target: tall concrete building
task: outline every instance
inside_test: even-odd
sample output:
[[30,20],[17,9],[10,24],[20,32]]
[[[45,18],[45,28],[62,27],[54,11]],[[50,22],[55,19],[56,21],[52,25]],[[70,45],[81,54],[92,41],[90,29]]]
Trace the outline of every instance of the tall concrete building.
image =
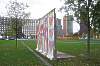
[[62,30],[61,19],[56,18],[56,26],[57,32],[57,36],[60,36],[62,34]]
[[65,36],[68,35],[67,28],[67,16],[64,16],[63,19],[63,33]]
[[9,28],[10,30],[10,25],[9,27],[10,21],[8,20],[11,20],[7,17],[0,17],[0,34],[5,34],[7,32],[13,32],[8,30]]
[[66,36],[73,34],[73,16],[71,15],[67,16],[64,16],[63,19],[63,34]]
[[68,35],[72,35],[73,33],[73,17],[74,16],[71,15],[67,16],[67,27]]

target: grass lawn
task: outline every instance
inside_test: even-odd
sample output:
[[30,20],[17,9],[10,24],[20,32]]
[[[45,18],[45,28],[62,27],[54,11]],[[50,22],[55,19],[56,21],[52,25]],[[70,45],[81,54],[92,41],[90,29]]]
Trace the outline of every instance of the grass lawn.
[[16,41],[14,40],[0,40],[0,66],[44,66],[39,63],[42,63],[38,60],[40,59],[38,59],[34,56],[35,55],[30,52],[24,47],[23,46],[22,44],[18,44],[18,48],[16,48]]
[[[86,41],[80,40],[73,40],[75,41],[71,40],[67,41],[68,40],[65,41],[57,40],[57,44],[56,45],[58,50],[63,52],[70,53],[70,54],[78,56],[79,54],[86,53],[87,49],[87,45]],[[92,41],[90,42],[91,46],[90,44],[90,49],[91,53],[95,53],[94,54],[99,52],[100,50],[100,41],[99,40],[97,41]],[[100,56],[99,55],[99,57],[100,57]]]
[[[72,59],[62,60],[58,60],[60,61],[56,60],[52,61],[48,60],[50,62],[55,66],[89,66],[88,64],[90,64],[90,66],[97,66],[100,65],[100,42],[99,40],[91,41],[91,55],[92,59],[91,60],[87,60],[85,57],[81,57],[82,54],[86,54],[87,47],[86,45],[86,41],[80,40],[67,40],[65,41],[57,40],[56,45],[57,50],[60,51],[76,56],[76,58]],[[16,48],[16,41],[12,40],[0,40],[0,64],[3,64],[7,66],[7,65],[10,66],[9,64],[13,64],[13,66],[17,65],[18,66],[45,66],[39,61],[38,57],[37,59],[36,56],[27,50],[27,48],[26,48],[22,45],[20,39],[18,42],[18,48]],[[29,46],[30,48],[35,49],[36,47],[36,42],[33,40],[22,40],[22,42],[23,42]],[[89,61],[91,62],[88,62]]]
[[[90,49],[91,53],[90,55],[91,57],[90,58],[92,59],[88,60],[87,61],[87,57],[85,56],[87,53],[87,45],[86,40],[68,40],[64,41],[58,40],[56,42],[56,47],[58,51],[61,51],[72,55],[76,56],[76,58],[71,60],[71,61],[68,60],[64,61],[66,60],[62,61],[63,60],[59,61],[62,62],[64,65],[65,63],[69,65],[67,66],[73,66],[74,63],[76,66],[83,66],[81,65],[86,66],[88,66],[89,63],[91,65],[89,66],[93,65],[91,66],[98,65],[99,64],[100,66],[100,51],[99,53],[100,49],[100,41],[98,40],[93,40],[89,43],[91,43]],[[36,47],[36,45],[35,41],[30,40],[28,41],[24,41],[25,43],[33,49],[37,48]],[[59,64],[59,66],[63,65],[57,61],[50,61],[54,64],[57,64],[53,66],[58,66]],[[80,63],[80,65],[76,65],[79,64]],[[71,64],[73,65],[70,65]]]
[[[58,50],[63,52],[68,53],[77,57],[72,61],[71,62],[76,65],[80,66],[84,65],[82,66],[88,66],[87,64],[89,64],[89,66],[94,66],[94,65],[99,64],[100,64],[100,51],[99,53],[100,49],[100,41],[98,40],[93,40],[89,43],[91,44],[90,47],[91,55],[90,53],[91,58],[90,56],[91,60],[87,60],[87,57],[85,56],[87,53],[87,44],[86,40],[67,40],[65,41],[57,40],[57,44],[56,45]],[[78,65],[79,64],[81,65]]]

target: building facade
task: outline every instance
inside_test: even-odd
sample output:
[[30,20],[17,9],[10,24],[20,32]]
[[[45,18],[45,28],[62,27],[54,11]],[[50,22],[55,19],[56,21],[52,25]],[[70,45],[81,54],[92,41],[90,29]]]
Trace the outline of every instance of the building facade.
[[62,30],[61,19],[56,18],[56,24],[57,36],[60,36],[62,34]]
[[30,35],[30,37],[35,38],[36,36],[36,31],[37,21],[34,19],[35,20],[31,19],[25,19],[25,23],[22,28],[22,33],[27,36],[27,39]]
[[66,36],[73,34],[73,18],[70,14],[70,16],[64,16],[63,19],[63,35]]
[[67,16],[64,16],[63,19],[63,34],[64,36],[68,35],[67,28]]
[[6,17],[0,17],[0,34],[5,35],[3,34],[7,34],[7,32],[14,32],[8,29],[10,29],[10,18]]
[[[18,37],[22,37],[20,36],[25,35],[26,37],[31,36],[31,37],[35,37],[36,33],[36,29],[37,21],[34,19],[19,19],[17,20],[21,22],[16,22],[20,24],[18,24],[17,23],[17,27],[20,25],[21,25],[19,29],[17,29],[17,33]],[[12,26],[15,26],[13,28],[15,27],[16,29],[16,25],[10,25],[12,24],[12,23],[10,19],[11,18],[5,17],[0,17],[0,35],[3,34],[1,35],[9,36],[10,33],[12,37],[13,36],[12,32],[13,33],[16,35],[15,31],[13,30],[12,31]],[[14,23],[14,22],[13,21],[13,23]],[[19,33],[21,34],[18,34]]]

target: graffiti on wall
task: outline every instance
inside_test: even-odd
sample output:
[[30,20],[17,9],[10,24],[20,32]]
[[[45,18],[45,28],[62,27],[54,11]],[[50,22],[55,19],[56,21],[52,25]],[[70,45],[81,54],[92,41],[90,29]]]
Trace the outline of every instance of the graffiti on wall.
[[38,20],[39,22],[38,26],[37,27],[37,33],[36,31],[37,35],[37,46],[36,50],[40,52],[42,54],[46,56],[52,60],[54,58],[55,50],[55,9],[54,9],[51,11],[42,18]]

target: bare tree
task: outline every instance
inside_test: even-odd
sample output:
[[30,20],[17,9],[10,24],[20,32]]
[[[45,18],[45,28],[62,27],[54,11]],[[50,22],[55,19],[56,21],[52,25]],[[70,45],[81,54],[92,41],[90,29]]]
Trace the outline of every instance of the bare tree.
[[22,33],[22,27],[24,23],[23,23],[25,19],[29,17],[30,13],[26,13],[25,10],[30,6],[28,6],[26,2],[26,4],[19,2],[16,0],[14,1],[9,1],[9,3],[7,5],[7,13],[10,18],[10,23],[11,21],[10,25],[11,29],[15,32],[16,32],[16,35],[18,35]]
[[[16,0],[12,1],[8,1],[10,2],[7,4],[7,13],[10,18],[10,22],[9,20],[10,24],[9,23],[10,27],[10,30],[14,32],[16,36],[16,47],[18,47],[17,40],[17,36],[18,38],[21,34],[22,36],[22,26],[24,25],[23,21],[24,23],[25,19],[29,17],[30,13],[26,13],[25,11],[29,6],[26,4],[19,2]],[[12,36],[12,35],[11,34],[11,36]]]

